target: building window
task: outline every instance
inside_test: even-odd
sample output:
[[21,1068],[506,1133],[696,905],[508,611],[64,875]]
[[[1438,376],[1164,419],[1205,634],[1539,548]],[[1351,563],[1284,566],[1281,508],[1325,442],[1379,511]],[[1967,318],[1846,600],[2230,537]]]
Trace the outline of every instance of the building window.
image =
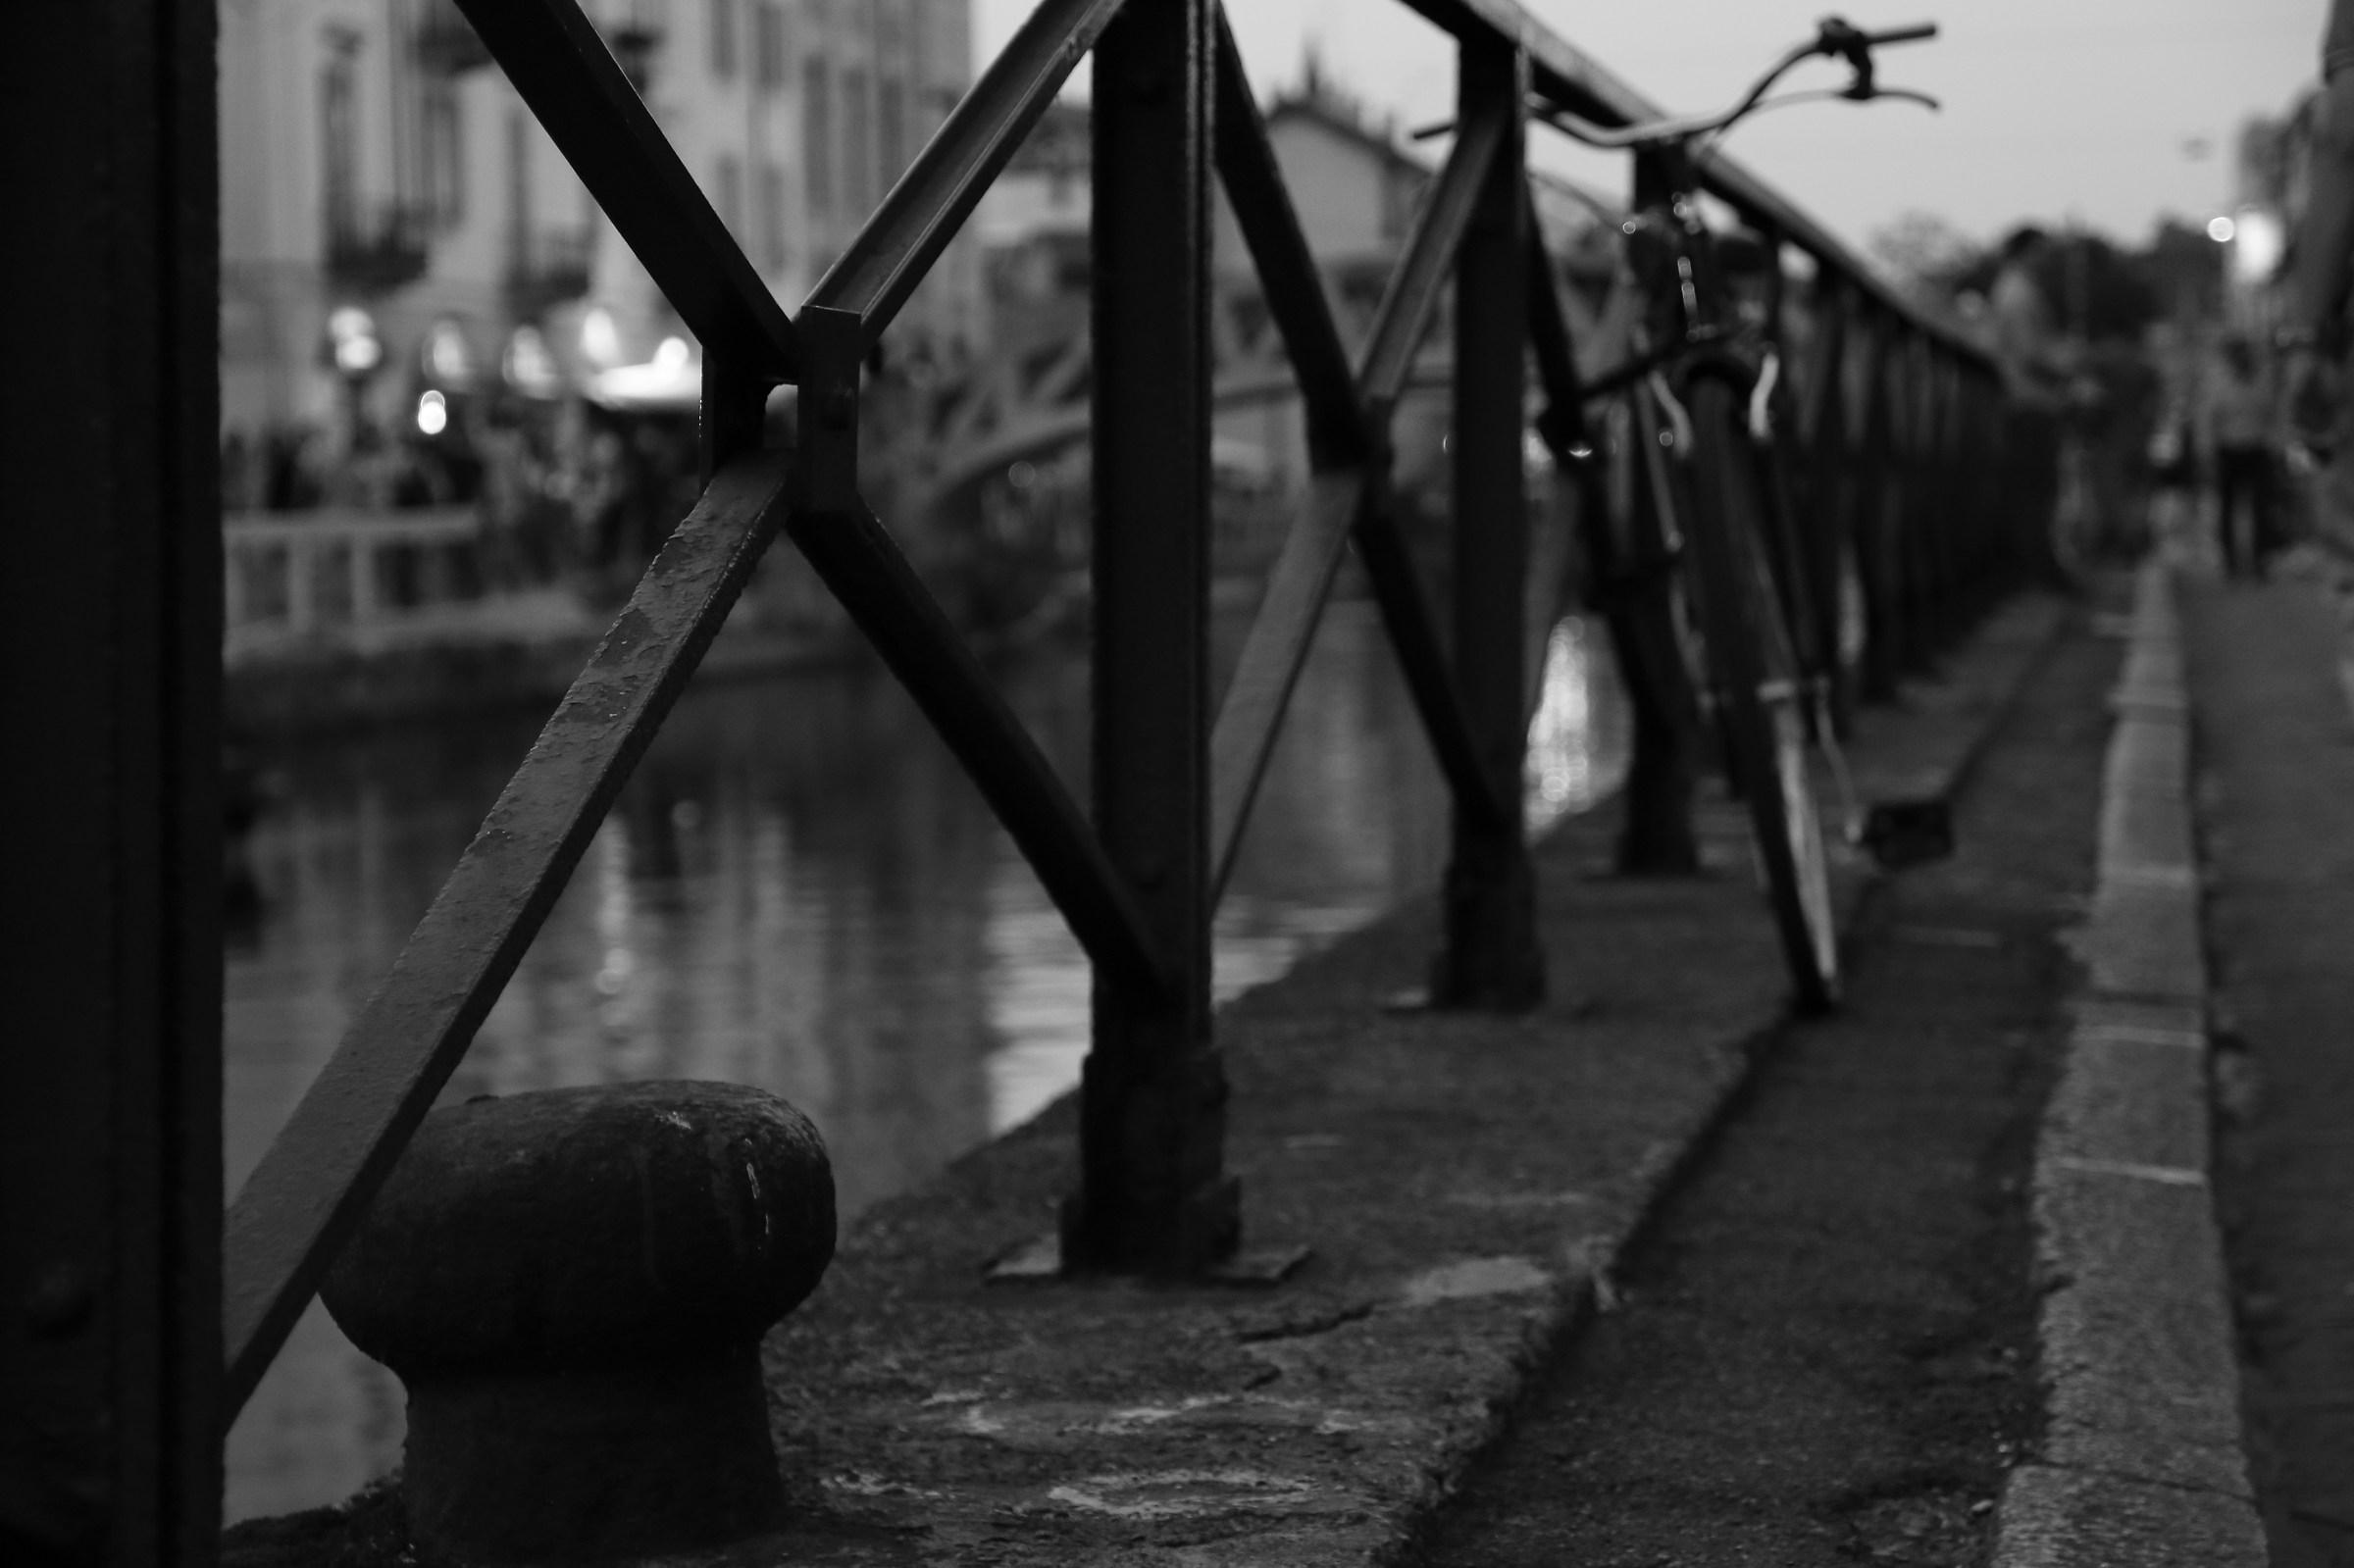
[[358,228],[357,138],[355,92],[355,65],[356,35],[338,34],[331,38],[331,51],[321,81],[323,209],[330,234],[342,239],[355,233]]
[[455,82],[445,75],[427,76],[422,86],[420,126],[427,209],[433,222],[440,228],[454,227],[463,221],[465,204],[465,168],[460,108]]
[[760,88],[771,91],[781,89],[787,81],[787,31],[784,8],[774,0],[758,0],[752,11],[756,77]]
[[743,175],[741,161],[731,153],[719,157],[717,168],[717,203],[719,214],[728,229],[741,240],[743,233]]
[[883,183],[886,189],[904,173],[908,160],[908,142],[904,93],[900,81],[893,77],[885,77],[880,81],[877,107]]
[[843,74],[843,191],[853,218],[863,220],[876,205],[872,189],[873,169],[871,132],[872,111],[865,73],[852,70]]
[[1421,203],[1424,181],[1415,171],[1393,168],[1383,176],[1380,221],[1380,234],[1385,239],[1400,239],[1409,230]]
[[803,147],[805,190],[813,214],[830,215],[833,206],[835,166],[830,74],[825,60],[814,55],[805,61],[803,71]]
[[708,0],[709,64],[713,76],[722,80],[732,79],[735,74],[738,51],[738,0]]
[[784,171],[772,163],[764,163],[760,169],[759,195],[762,264],[771,273],[782,270],[787,259]]
[[507,237],[509,270],[520,276],[531,268],[533,228],[530,170],[531,155],[530,119],[525,110],[510,110],[506,123],[507,201]]

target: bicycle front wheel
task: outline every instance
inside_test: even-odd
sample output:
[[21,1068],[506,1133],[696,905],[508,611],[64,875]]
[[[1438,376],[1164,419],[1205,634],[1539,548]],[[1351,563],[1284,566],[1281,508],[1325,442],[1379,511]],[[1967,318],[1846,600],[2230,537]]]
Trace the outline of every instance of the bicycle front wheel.
[[1712,675],[1720,698],[1728,773],[1748,807],[1767,896],[1801,1011],[1816,1012],[1835,1006],[1839,989],[1839,959],[1825,845],[1807,754],[1806,690],[1763,545],[1764,507],[1759,475],[1744,442],[1732,388],[1716,377],[1705,377],[1694,384],[1691,406],[1697,449],[1693,454],[1697,505],[1691,552],[1700,577],[1702,618]]

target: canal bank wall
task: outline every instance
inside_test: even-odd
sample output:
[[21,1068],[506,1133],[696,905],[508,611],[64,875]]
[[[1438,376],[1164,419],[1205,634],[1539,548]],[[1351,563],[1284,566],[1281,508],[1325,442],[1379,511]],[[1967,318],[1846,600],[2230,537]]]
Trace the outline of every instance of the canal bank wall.
[[[1115,1280],[990,1285],[987,1266],[1045,1235],[1072,1179],[1073,1106],[1066,1100],[910,1193],[881,1204],[850,1234],[818,1294],[770,1336],[764,1350],[774,1431],[793,1503],[789,1529],[700,1560],[735,1563],[1362,1563],[1395,1560],[1546,1359],[1587,1315],[1614,1305],[1613,1265],[1731,1105],[1783,1016],[1786,986],[1736,806],[1714,799],[1703,809],[1707,876],[1650,883],[1606,878],[1612,813],[1572,821],[1538,849],[1549,1002],[1519,1018],[1432,1013],[1400,1006],[1436,942],[1431,902],[1417,901],[1229,1006],[1219,1021],[1233,1084],[1229,1163],[1242,1180],[1247,1246],[1311,1248],[1310,1262],[1275,1289],[1150,1288]],[[1852,760],[1867,797],[1951,793],[2049,642],[2062,611],[2026,600],[1994,617],[1937,681],[1866,717]],[[232,1563],[317,1561],[324,1532],[354,1545],[397,1541],[396,1485],[333,1516],[249,1525],[232,1540]],[[1840,907],[1851,917],[1870,880],[1852,863],[1840,875]]]
[[[418,617],[407,626],[334,631],[225,659],[224,703],[228,732],[245,742],[328,738],[380,727],[455,716],[553,707],[588,663],[613,611],[598,612],[562,591],[548,590],[512,601],[478,601],[449,618]],[[754,616],[726,623],[696,669],[702,683],[843,667],[873,658],[869,645],[831,603],[785,616]],[[1084,634],[1086,595],[1075,589],[1044,596],[1037,612],[1004,627],[967,628],[969,642],[983,658],[998,658]],[[1256,606],[1262,579],[1226,574],[1213,582],[1213,609],[1231,616]],[[1337,584],[1336,598],[1362,597],[1353,571]]]

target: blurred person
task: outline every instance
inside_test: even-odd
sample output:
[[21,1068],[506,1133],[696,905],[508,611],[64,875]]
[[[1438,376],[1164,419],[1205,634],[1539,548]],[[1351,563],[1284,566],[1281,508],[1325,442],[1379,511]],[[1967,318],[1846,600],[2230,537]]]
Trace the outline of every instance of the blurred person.
[[2068,376],[2055,353],[2056,331],[2053,309],[2036,275],[2054,249],[2048,233],[2030,224],[2015,230],[2003,242],[1996,274],[1988,290],[1984,318],[1991,348],[2001,367],[2006,388],[2004,438],[2007,515],[2015,521],[2024,571],[2057,586],[2074,587],[2060,560],[2054,531],[2060,491],[2062,414],[2067,402]]
[[[2285,408],[2291,439],[2315,457],[2327,459],[2336,452],[2347,411],[2339,386],[2345,346],[2344,320],[2350,281],[2354,281],[2354,0],[2332,0],[2321,50],[2324,89],[2318,100],[2305,210],[2291,247],[2288,318],[2276,339],[2284,356]],[[2335,464],[2334,507],[2341,529],[2348,511],[2346,464]]]
[[2197,504],[2200,493],[2197,449],[2192,430],[2192,411],[2183,397],[2169,397],[2152,426],[2147,448],[2147,461],[2151,484],[2148,507],[2149,530],[2154,545],[2178,559],[2197,550]]
[[2267,559],[2277,543],[2273,521],[2272,480],[2276,459],[2276,395],[2272,379],[2245,335],[2226,333],[2201,393],[2201,435],[2215,477],[2217,536],[2226,573],[2231,577],[2261,577]]

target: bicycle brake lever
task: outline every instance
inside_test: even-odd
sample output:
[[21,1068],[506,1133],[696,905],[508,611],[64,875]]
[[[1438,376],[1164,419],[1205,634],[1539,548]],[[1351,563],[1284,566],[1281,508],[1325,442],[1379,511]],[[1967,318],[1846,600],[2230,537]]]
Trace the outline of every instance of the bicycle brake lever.
[[1874,67],[1868,35],[1852,24],[1837,16],[1824,17],[1818,24],[1816,49],[1820,55],[1845,60],[1854,76],[1842,95],[1860,102],[1875,95]]
[[1898,87],[1876,87],[1868,97],[1877,99],[1891,99],[1916,102],[1934,112],[1942,112],[1942,102],[1932,95],[1914,89]]

